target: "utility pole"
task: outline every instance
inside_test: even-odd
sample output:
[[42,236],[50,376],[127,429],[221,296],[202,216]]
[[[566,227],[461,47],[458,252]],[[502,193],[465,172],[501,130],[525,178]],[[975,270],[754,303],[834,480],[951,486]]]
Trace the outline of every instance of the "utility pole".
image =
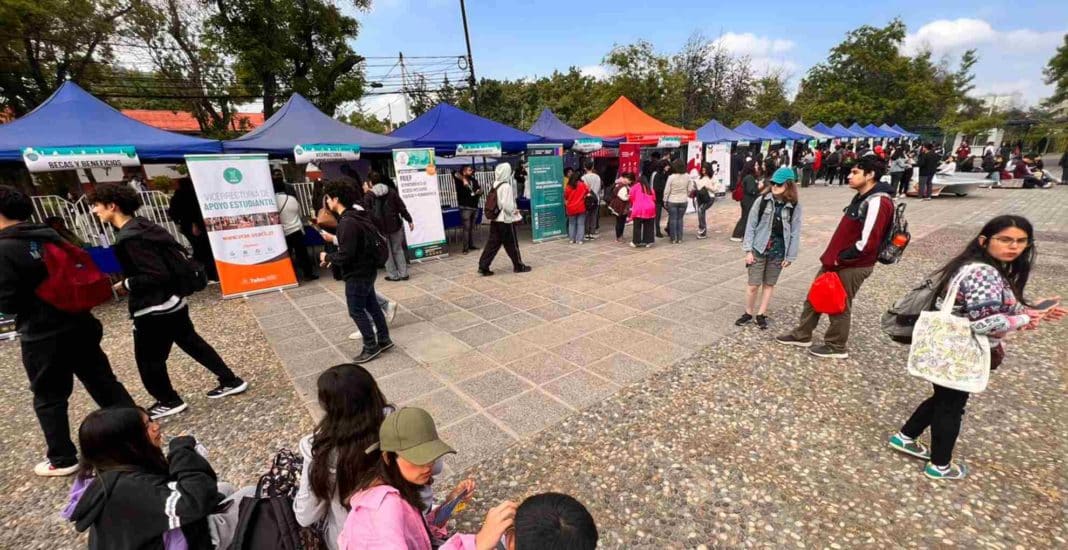
[[[405,112],[406,116],[410,117],[410,112],[407,92],[408,90],[408,82],[406,68],[403,56],[403,52],[399,52],[399,59],[398,63],[401,69],[402,85],[402,96],[404,103]],[[411,120],[409,118],[405,120]]]
[[460,4],[467,52],[467,61],[469,72],[468,82],[471,93],[474,112],[477,114],[479,110],[478,105],[476,86],[476,80],[471,47],[465,4],[465,0],[460,0]]

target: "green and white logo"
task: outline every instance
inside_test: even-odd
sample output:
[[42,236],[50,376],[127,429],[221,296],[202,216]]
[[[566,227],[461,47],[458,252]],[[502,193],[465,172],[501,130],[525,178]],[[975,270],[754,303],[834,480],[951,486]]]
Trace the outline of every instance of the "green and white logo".
[[463,143],[457,144],[455,156],[475,156],[477,155],[499,157],[502,153],[502,146],[501,142],[481,142],[477,143]]
[[223,179],[227,182],[231,184],[236,184],[240,183],[243,179],[243,174],[239,169],[232,167],[227,167],[223,172]]
[[681,137],[673,136],[664,136],[659,138],[657,145],[657,148],[676,148],[681,147]]

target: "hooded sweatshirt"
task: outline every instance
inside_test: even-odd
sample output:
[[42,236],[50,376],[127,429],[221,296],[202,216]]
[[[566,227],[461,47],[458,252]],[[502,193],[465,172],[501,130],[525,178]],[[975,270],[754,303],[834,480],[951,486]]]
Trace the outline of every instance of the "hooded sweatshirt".
[[72,330],[79,330],[96,321],[89,312],[75,314],[62,311],[37,297],[35,290],[47,277],[47,270],[43,261],[43,242],[59,242],[61,238],[58,233],[46,225],[23,222],[0,231],[0,312],[16,316],[16,329],[22,342],[37,341],[60,335]]
[[497,188],[497,201],[501,212],[494,221],[505,223],[514,223],[522,220],[522,214],[518,209],[514,190],[512,184],[512,169],[510,164],[506,163],[501,163],[495,168],[493,188]]
[[89,550],[164,550],[166,539],[173,540],[172,529],[180,529],[189,550],[212,550],[212,545],[207,518],[224,498],[217,490],[217,477],[209,463],[195,451],[195,438],[182,435],[169,442],[168,474],[152,473],[137,470],[125,471],[112,470],[100,473],[81,494],[72,489],[70,520],[74,522],[78,532],[89,530]]
[[377,262],[374,250],[370,247],[374,245],[370,239],[374,237],[373,232],[377,230],[373,220],[369,213],[361,205],[355,205],[341,214],[337,229],[338,246],[337,251],[328,254],[328,261],[332,264],[338,266],[344,279],[355,279],[365,281],[373,281],[377,274]]
[[184,301],[176,296],[172,279],[172,272],[165,258],[168,247],[181,247],[163,227],[143,217],[135,217],[128,222],[118,231],[114,245],[116,257],[126,278],[124,284],[129,292],[128,306],[131,317],[136,317],[150,313],[163,313],[172,311],[184,306]]
[[889,229],[893,218],[894,204],[891,198],[895,191],[889,184],[880,182],[865,194],[856,194],[844,211],[845,212],[820,259],[821,263],[826,270],[831,271],[853,267],[870,267],[876,263],[880,245]]
[[364,194],[365,207],[371,214],[379,230],[386,235],[392,234],[402,229],[401,217],[410,224],[413,220],[398,192],[394,189],[382,183],[378,183],[373,186],[371,193]]

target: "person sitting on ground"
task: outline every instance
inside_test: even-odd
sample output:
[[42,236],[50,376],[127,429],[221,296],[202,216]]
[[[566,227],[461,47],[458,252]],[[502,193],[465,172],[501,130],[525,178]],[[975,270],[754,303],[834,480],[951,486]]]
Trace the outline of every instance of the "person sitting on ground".
[[405,253],[405,234],[403,224],[406,220],[410,231],[415,229],[413,219],[396,189],[382,182],[382,175],[373,171],[369,176],[370,190],[364,194],[364,206],[371,214],[379,230],[389,243],[389,256],[386,263],[387,275],[384,279],[391,282],[409,280],[408,269]]
[[250,487],[235,491],[232,485],[218,482],[216,473],[205,457],[206,452],[192,436],[184,435],[171,439],[168,445],[168,455],[164,457],[161,428],[144,409],[136,406],[95,410],[84,419],[78,433],[82,457],[81,469],[70,491],[70,501],[62,512],[63,517],[73,522],[78,533],[89,530],[89,550],[137,550],[149,548],[228,549],[236,529],[240,499],[253,496],[256,488]]
[[[426,504],[420,497],[419,490],[431,480],[434,465],[442,456],[456,452],[439,438],[433,419],[425,410],[417,408],[403,408],[386,417],[379,431],[379,442],[366,450],[377,458],[372,468],[360,473],[355,492],[350,499],[350,510],[338,539],[338,547],[342,550],[398,549],[431,550],[431,525],[437,525],[439,507],[424,515]],[[494,550],[506,531],[512,528],[516,510],[515,503],[505,502],[490,510],[478,535],[453,535],[440,548],[447,550]],[[474,493],[474,482],[465,479],[450,493],[445,502],[460,498],[468,501]]]
[[[798,200],[799,195],[794,172],[791,168],[781,167],[772,175],[770,187],[766,188],[761,199],[755,202],[749,215],[742,248],[748,272],[746,311],[734,324],[741,327],[754,319],[761,330],[768,329],[766,313],[781,271],[796,260],[799,248],[802,219],[802,210]],[[757,297],[762,292],[760,303],[757,309]]]
[[171,266],[177,250],[185,251],[164,227],[134,214],[142,204],[140,196],[128,186],[107,183],[98,185],[88,198],[94,213],[102,223],[110,224],[117,230],[114,248],[116,257],[125,278],[112,287],[118,295],[129,295],[128,308],[134,327],[134,354],[138,370],[145,388],[156,401],[148,410],[153,419],[178,414],[189,407],[173,387],[167,368],[167,361],[174,344],[217,377],[218,385],[207,393],[208,399],[216,399],[246,392],[248,384],[234,373],[213,347],[198,334],[191,320],[188,303],[177,293],[175,275]]
[[599,536],[594,518],[580,502],[568,495],[550,492],[530,496],[519,505],[515,513],[514,530],[505,535],[505,550],[538,550],[545,549],[594,550],[597,546]]

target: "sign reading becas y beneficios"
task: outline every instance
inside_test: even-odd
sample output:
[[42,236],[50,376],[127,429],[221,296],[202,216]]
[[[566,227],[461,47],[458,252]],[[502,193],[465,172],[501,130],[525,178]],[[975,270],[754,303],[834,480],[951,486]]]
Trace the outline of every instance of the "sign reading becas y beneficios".
[[296,278],[288,253],[271,180],[266,154],[242,155],[186,155],[189,174],[194,186],[219,275],[223,297],[243,296],[296,285]]
[[115,168],[139,166],[140,162],[134,146],[114,145],[110,146],[61,147],[28,147],[22,149],[22,154],[25,165],[30,172],[41,172],[101,168]]

